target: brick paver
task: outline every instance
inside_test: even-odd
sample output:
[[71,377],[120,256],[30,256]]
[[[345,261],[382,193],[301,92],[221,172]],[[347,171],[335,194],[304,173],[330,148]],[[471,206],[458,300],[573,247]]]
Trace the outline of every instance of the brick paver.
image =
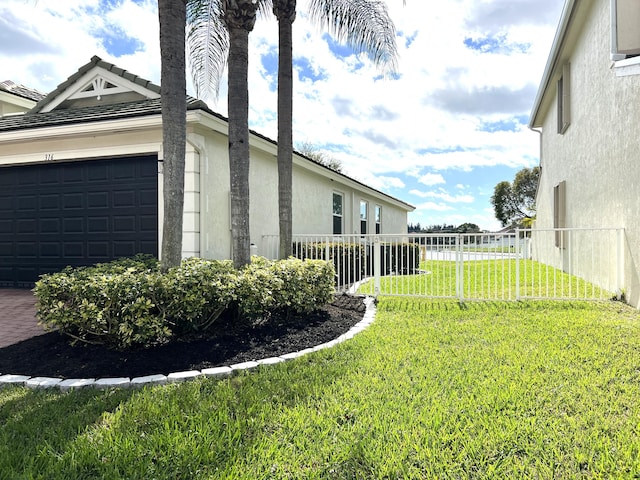
[[42,327],[38,326],[35,314],[35,305],[36,301],[32,291],[25,289],[0,289],[0,348],[31,338],[31,337],[45,333]]

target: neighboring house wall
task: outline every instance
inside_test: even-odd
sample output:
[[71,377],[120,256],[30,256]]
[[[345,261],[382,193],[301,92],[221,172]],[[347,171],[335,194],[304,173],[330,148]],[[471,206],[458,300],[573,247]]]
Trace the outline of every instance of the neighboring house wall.
[[0,118],[7,115],[20,114],[24,113],[34,106],[36,102],[16,96],[7,92],[0,90]]
[[[564,35],[556,38],[557,51],[550,57],[546,74],[547,85],[542,84],[529,126],[542,129],[541,146],[541,177],[536,201],[537,211],[536,228],[570,227],[577,228],[624,227],[626,232],[624,263],[624,285],[628,302],[636,306],[640,303],[639,269],[640,265],[640,196],[637,191],[640,174],[640,141],[637,132],[640,121],[640,75],[617,76],[621,72],[610,59],[611,31],[610,0],[596,0],[592,1],[568,1],[574,8]],[[574,258],[568,258],[569,250],[557,247],[553,237],[544,237],[546,241],[534,243],[539,260],[556,263],[559,258],[564,267],[598,284],[602,282],[586,269],[580,255],[588,256],[588,252],[578,252]],[[568,74],[562,85],[569,97],[569,124],[564,133],[559,133],[559,109],[568,107],[558,102],[558,80]],[[560,182],[565,182],[564,219],[559,224],[557,207]],[[608,260],[614,270],[618,261],[613,254]]]

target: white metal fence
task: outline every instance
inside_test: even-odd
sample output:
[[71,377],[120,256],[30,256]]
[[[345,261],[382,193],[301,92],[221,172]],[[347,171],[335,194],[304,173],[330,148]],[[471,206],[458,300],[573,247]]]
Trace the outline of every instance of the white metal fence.
[[[336,285],[338,290],[377,295],[400,295],[467,300],[509,300],[532,299],[601,300],[619,296],[623,288],[623,228],[605,229],[549,229],[517,230],[512,233],[374,235],[342,235],[338,236],[316,235],[294,236],[294,256],[301,258],[325,259],[333,262],[336,269]],[[276,259],[278,250],[278,236],[262,238],[267,251],[260,254]]]

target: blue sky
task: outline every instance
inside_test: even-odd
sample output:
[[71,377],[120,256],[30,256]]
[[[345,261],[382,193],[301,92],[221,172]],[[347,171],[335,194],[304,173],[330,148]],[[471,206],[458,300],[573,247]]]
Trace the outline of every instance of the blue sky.
[[[512,180],[518,170],[538,164],[538,134],[527,129],[528,118],[562,9],[563,0],[451,0],[439,2],[389,0],[387,4],[398,31],[399,67],[397,74],[383,78],[365,55],[356,55],[311,24],[306,14],[306,0],[298,0],[298,14],[294,26],[294,143],[308,143],[341,161],[347,174],[417,207],[408,220],[421,225],[475,223],[485,230],[498,229],[489,200],[498,181]],[[10,80],[48,93],[95,55],[154,82],[160,82],[157,7],[156,0],[3,0],[0,4],[0,80]],[[261,18],[250,36],[250,128],[276,139],[277,24],[273,18]],[[224,81],[218,99],[207,98],[210,107],[226,116],[226,87]]]

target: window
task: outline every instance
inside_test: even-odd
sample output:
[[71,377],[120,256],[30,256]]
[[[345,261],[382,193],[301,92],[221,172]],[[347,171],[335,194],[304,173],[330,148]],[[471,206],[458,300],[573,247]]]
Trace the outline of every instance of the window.
[[615,61],[624,59],[635,56],[640,55],[640,3],[636,0],[611,0],[611,59]]
[[380,235],[381,231],[381,206],[377,205],[375,205],[375,233]]
[[570,67],[568,63],[562,66],[562,75],[558,81],[557,86],[557,130],[559,134],[564,134],[570,123]]
[[367,225],[368,207],[368,203],[365,201],[360,201],[360,231],[361,235],[366,235],[367,233]]
[[343,210],[343,194],[333,192],[333,234],[336,235],[342,234]]
[[[566,228],[566,182],[563,181],[554,187],[554,229]],[[562,231],[555,231],[555,246],[561,248],[565,248],[565,236],[566,232]]]

